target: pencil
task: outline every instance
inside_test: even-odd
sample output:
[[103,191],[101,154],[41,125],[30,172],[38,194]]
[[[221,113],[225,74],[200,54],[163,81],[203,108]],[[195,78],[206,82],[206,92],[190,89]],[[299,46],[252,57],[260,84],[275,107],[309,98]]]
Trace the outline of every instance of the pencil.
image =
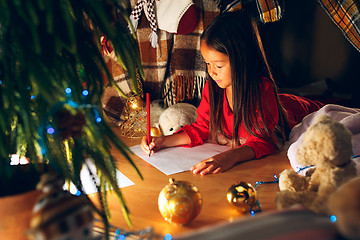
[[[147,119],[147,142],[149,146],[151,142],[151,135],[150,118],[150,94],[148,93],[146,93],[146,103]],[[149,158],[150,156],[151,150],[149,153]]]

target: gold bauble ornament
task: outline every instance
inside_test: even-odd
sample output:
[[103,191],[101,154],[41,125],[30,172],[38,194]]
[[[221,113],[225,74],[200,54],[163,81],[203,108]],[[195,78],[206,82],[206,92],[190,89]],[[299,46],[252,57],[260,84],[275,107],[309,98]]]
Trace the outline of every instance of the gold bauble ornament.
[[257,203],[257,196],[256,191],[250,183],[243,182],[239,182],[239,183],[233,185],[228,189],[226,197],[230,205],[236,209],[241,212],[249,212]]
[[155,127],[151,127],[151,137],[161,137],[162,135],[162,134],[159,128]]
[[190,222],[200,213],[202,205],[202,197],[197,187],[186,181],[176,181],[171,178],[166,186],[162,190],[159,195],[158,202],[158,206],[161,214],[165,220],[171,223],[186,224]]

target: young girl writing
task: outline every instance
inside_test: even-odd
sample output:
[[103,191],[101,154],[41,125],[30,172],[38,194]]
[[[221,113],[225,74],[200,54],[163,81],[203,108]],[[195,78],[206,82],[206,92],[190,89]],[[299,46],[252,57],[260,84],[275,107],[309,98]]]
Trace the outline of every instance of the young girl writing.
[[215,18],[203,33],[200,39],[200,50],[207,67],[209,78],[204,87],[200,104],[197,110],[198,117],[195,123],[185,126],[173,135],[160,137],[153,137],[151,142],[148,146],[146,137],[142,138],[141,147],[148,154],[155,152],[163,148],[178,146],[194,146],[202,144],[207,141],[222,144],[227,144],[232,146],[231,150],[216,155],[197,164],[190,169],[193,173],[202,175],[226,171],[238,163],[262,157],[278,151],[278,145],[285,142],[290,129],[300,122],[304,116],[322,107],[321,103],[311,101],[307,99],[287,94],[278,94],[276,86],[263,47],[255,21],[251,19],[242,11],[221,14]]

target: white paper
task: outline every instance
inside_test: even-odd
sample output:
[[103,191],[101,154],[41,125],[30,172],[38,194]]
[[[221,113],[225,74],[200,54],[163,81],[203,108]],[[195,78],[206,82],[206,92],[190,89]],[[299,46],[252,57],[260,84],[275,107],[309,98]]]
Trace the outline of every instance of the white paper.
[[[88,167],[84,166],[81,171],[80,174],[80,178],[83,185],[84,191],[86,194],[90,194],[98,192],[97,191],[97,189],[93,179],[89,172]],[[134,185],[134,182],[133,182],[117,169],[116,170],[116,174],[118,186],[121,188],[129,186]],[[91,173],[94,174],[96,184],[99,184],[99,179],[97,175],[96,174],[96,168],[92,160],[88,159],[86,163],[90,169]],[[70,189],[69,189],[67,184],[64,185],[64,189],[69,191],[73,194],[77,194],[78,190],[74,184],[70,182]]]
[[201,161],[220,153],[232,149],[228,146],[223,146],[209,143],[205,143],[205,144],[190,148],[184,147],[176,147],[163,149],[153,154],[149,157],[141,148],[139,144],[130,148],[133,152],[135,154],[161,171],[167,175],[169,175],[189,170],[193,166]]

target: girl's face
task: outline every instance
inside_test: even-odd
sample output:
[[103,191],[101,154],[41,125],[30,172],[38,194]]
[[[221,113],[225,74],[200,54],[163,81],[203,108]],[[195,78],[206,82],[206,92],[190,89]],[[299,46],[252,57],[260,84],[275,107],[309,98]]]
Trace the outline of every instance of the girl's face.
[[201,41],[200,50],[205,62],[207,66],[207,70],[211,78],[217,83],[219,87],[224,89],[227,88],[231,89],[231,71],[229,58],[227,55],[215,50],[214,49],[209,47],[205,42],[206,41]]

